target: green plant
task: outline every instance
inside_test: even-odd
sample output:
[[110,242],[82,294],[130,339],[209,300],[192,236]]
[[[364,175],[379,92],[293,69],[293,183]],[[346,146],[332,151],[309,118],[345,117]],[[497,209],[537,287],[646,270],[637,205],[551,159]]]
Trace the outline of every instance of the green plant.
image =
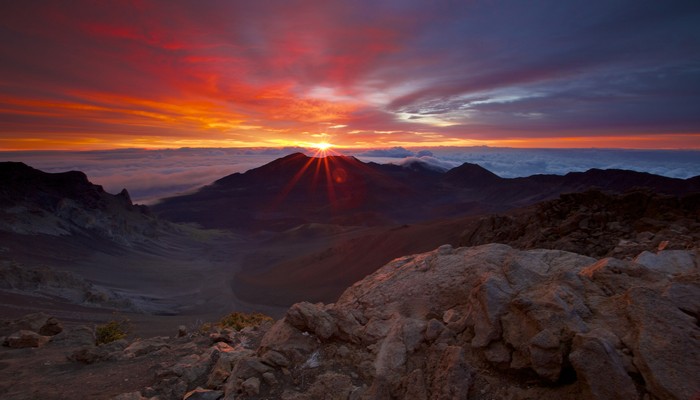
[[268,321],[272,321],[272,318],[262,313],[250,313],[234,312],[222,318],[218,323],[219,326],[223,328],[231,328],[236,330],[240,330],[249,326],[256,326]]
[[113,342],[125,338],[129,332],[128,321],[124,320],[120,322],[113,320],[105,324],[96,326],[95,331],[96,344],[98,345]]

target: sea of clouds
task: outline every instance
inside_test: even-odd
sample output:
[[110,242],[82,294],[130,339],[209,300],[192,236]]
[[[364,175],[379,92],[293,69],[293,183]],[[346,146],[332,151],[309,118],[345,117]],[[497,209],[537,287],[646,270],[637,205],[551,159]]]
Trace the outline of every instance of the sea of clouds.
[[[0,161],[20,161],[47,172],[60,172],[72,170],[84,171],[93,183],[101,185],[110,193],[116,193],[126,187],[135,203],[151,204],[162,198],[193,191],[224,176],[258,167],[283,156],[296,152],[303,152],[311,156],[314,151],[297,148],[265,149],[217,149],[183,148],[164,150],[127,149],[83,152],[51,151],[0,152]],[[524,149],[479,147],[410,149],[396,147],[387,149],[357,150],[343,150],[342,154],[355,156],[362,161],[403,165],[415,162],[423,162],[436,169],[447,170],[466,162],[478,164],[500,176],[506,178],[543,174],[563,174],[595,168],[604,169],[627,169],[683,179],[700,175],[700,151],[666,150],[574,149]]]

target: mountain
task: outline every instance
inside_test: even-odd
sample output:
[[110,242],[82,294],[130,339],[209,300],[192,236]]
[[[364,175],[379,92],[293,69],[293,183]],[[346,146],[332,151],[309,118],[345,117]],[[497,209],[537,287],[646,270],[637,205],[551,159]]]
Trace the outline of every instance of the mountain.
[[126,188],[116,195],[106,193],[101,186],[92,184],[83,172],[75,171],[59,173],[47,173],[18,162],[0,162],[0,231],[29,234],[42,233],[56,235],[82,234],[91,236],[95,235],[126,243],[133,239],[146,237],[154,235],[157,228],[157,223],[146,206],[133,205]]
[[295,153],[244,173],[238,173],[224,177],[192,194],[169,198],[152,207],[157,214],[176,222],[195,222],[206,228],[222,228],[247,231],[283,231],[305,223],[335,224],[349,226],[371,226],[414,223],[456,216],[500,212],[558,197],[560,193],[577,192],[592,188],[615,192],[645,187],[661,193],[682,194],[700,190],[700,181],[695,178],[684,180],[625,170],[592,170],[564,175],[539,175],[510,179],[502,178],[475,164],[466,163],[444,173],[413,163],[408,167],[361,162],[354,157],[334,156],[315,158]]
[[398,220],[414,220],[429,212],[430,198],[435,195],[430,190],[441,173],[428,169],[408,169],[392,165],[366,164],[353,157],[331,156],[320,158],[310,158],[298,152],[244,173],[238,173],[224,177],[192,194],[167,199],[153,206],[154,211],[165,218],[178,222],[196,222],[207,228],[213,228],[285,230],[304,223],[315,222],[332,223],[344,225],[376,225]]
[[[54,315],[71,319],[90,320],[104,318],[111,310],[164,315],[195,313],[220,313],[237,303],[229,284],[237,252],[246,245],[244,240],[226,232],[202,231],[191,226],[177,225],[154,216],[147,207],[133,204],[126,189],[115,195],[90,182],[83,172],[45,173],[21,163],[1,162],[0,167],[0,315],[16,315],[22,312],[51,310]],[[155,316],[150,316],[149,325],[154,325]]]

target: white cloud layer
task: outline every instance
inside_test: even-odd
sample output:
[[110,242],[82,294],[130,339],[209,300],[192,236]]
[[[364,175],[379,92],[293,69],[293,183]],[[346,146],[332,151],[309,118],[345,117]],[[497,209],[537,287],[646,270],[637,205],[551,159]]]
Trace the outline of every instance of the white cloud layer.
[[[71,170],[84,171],[93,183],[101,185],[110,193],[116,193],[126,187],[135,202],[149,204],[158,199],[192,191],[227,175],[237,172],[244,172],[296,151],[305,151],[299,148],[269,149],[195,149],[185,148],[173,150],[145,150],[135,149],[81,152],[0,152],[0,161],[21,161],[33,167],[49,172],[61,172]],[[426,163],[437,169],[447,170],[467,162],[478,164],[502,177],[508,178],[541,174],[563,174],[574,171],[584,171],[592,168],[607,169],[613,168],[634,170],[683,179],[700,175],[700,151],[654,150],[549,149],[519,149],[482,147],[460,148],[438,148],[407,150],[403,148],[369,151],[343,151],[344,154],[357,156],[360,160],[402,165],[418,161]]]

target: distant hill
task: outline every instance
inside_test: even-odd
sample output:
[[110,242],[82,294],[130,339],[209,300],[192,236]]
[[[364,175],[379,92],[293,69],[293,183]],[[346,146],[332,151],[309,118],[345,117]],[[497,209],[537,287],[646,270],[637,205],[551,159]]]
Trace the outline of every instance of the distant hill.
[[0,162],[0,231],[27,234],[69,235],[76,233],[103,237],[125,242],[136,236],[151,236],[155,231],[157,223],[146,206],[133,205],[126,188],[116,195],[106,193],[101,186],[92,184],[83,172],[73,171],[58,173],[48,173],[38,170],[19,162]]
[[158,214],[175,222],[195,222],[207,228],[224,228],[242,230],[264,230],[281,231],[306,223],[323,223],[366,226],[410,223],[466,215],[500,212],[554,198],[563,193],[578,192],[593,188],[614,192],[622,192],[637,188],[648,188],[660,193],[679,195],[700,190],[700,180],[696,178],[684,180],[625,170],[592,170],[562,175],[536,175],[528,177],[508,179],[500,177],[478,165],[467,163],[443,173],[413,162],[410,168],[362,162],[353,157],[333,156],[314,158],[295,153],[244,173],[237,173],[224,177],[192,194],[169,198],[151,207]]

